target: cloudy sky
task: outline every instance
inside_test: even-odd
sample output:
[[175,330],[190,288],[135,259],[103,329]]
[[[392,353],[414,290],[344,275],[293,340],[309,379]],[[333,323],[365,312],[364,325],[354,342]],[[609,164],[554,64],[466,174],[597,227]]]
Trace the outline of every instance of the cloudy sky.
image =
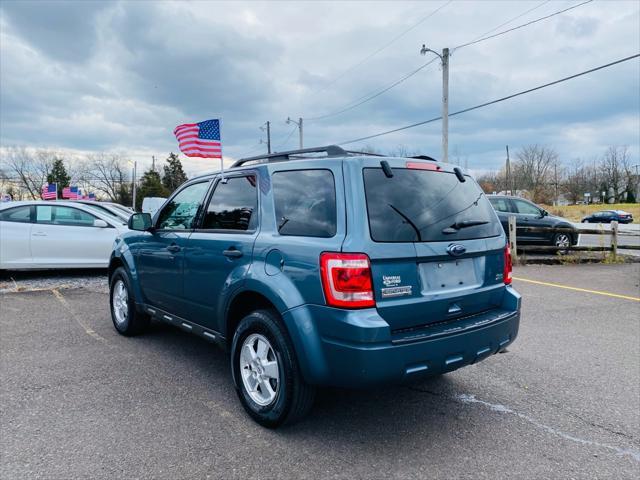
[[[147,164],[153,155],[162,159],[178,148],[171,131],[177,124],[221,117],[225,156],[231,158],[263,152],[261,124],[270,119],[275,150],[297,147],[297,131],[284,122],[288,116],[305,119],[305,146],[344,142],[439,116],[442,74],[436,61],[391,90],[345,113],[318,120],[311,119],[335,112],[393,83],[431,59],[418,54],[423,43],[435,50],[460,45],[485,35],[501,31],[580,3],[576,1],[283,2],[49,1],[1,1],[0,8],[0,146],[21,145],[49,147],[71,152],[119,151]],[[503,162],[506,143],[514,150],[523,145],[535,143],[554,146],[564,160],[579,157],[590,161],[609,145],[628,145],[636,164],[640,153],[640,63],[637,59],[533,93],[450,119],[450,156],[477,171],[494,168]],[[454,51],[450,63],[450,112],[456,111],[586,70],[640,52],[640,2],[599,0],[505,35]],[[423,126],[349,145],[353,149],[367,145],[385,151],[401,146],[440,158],[440,121]],[[187,160],[182,156],[189,174],[216,167],[211,160]]]

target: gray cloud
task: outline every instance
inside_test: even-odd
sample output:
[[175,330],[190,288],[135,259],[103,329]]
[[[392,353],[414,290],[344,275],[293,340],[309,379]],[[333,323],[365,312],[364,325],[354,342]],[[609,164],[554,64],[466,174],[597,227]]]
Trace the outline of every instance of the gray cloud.
[[[40,145],[79,150],[122,150],[140,158],[154,154],[161,157],[177,147],[171,131],[179,123],[222,117],[225,152],[233,157],[258,148],[259,125],[271,119],[274,145],[295,148],[297,137],[284,122],[287,116],[308,118],[340,109],[370,91],[379,89],[428,60],[418,54],[422,42],[436,49],[465,43],[533,6],[537,2],[455,2],[340,79],[331,81],[437,7],[441,3],[319,2],[291,3],[232,2],[3,2],[0,8],[0,144]],[[468,157],[471,168],[491,167],[502,163],[504,146],[538,143],[556,146],[563,158],[597,155],[610,143],[629,144],[636,163],[640,148],[640,63],[635,61],[504,103],[450,119],[450,146],[460,158]],[[633,2],[595,2],[547,21],[455,52],[451,60],[451,112],[587,69],[640,50],[639,7]],[[306,145],[343,141],[427,119],[440,114],[440,71],[436,62],[397,87],[358,108],[324,121],[306,122]],[[399,145],[440,156],[440,123],[436,123],[353,145],[390,149]],[[561,8],[568,3],[551,2],[514,23],[519,23]],[[187,170],[207,168],[208,162],[187,160]]]

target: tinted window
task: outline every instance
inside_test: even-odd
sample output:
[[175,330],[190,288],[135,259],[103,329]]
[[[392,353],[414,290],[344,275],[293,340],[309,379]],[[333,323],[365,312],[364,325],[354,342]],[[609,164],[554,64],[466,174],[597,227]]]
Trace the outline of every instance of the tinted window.
[[507,199],[503,198],[487,197],[492,205],[496,211],[505,212],[510,212],[509,203]]
[[193,222],[203,201],[204,196],[209,186],[209,182],[202,182],[187,186],[172,198],[159,214],[157,225],[159,229],[172,230],[181,230],[193,228]]
[[36,210],[36,222],[40,224],[47,224],[73,226],[79,226],[92,227],[97,217],[78,209],[72,207],[48,205],[37,205]]
[[540,215],[540,209],[534,205],[522,200],[514,200],[516,207],[517,212],[521,214]]
[[277,172],[273,175],[272,180],[275,203],[276,222],[280,235],[288,235],[318,237],[333,237],[336,232],[336,200],[335,185],[333,175],[330,170],[298,170],[292,171]]
[[91,209],[109,217],[114,222],[122,224],[126,224],[122,217],[119,216],[109,210],[97,205],[85,204],[87,208]]
[[[479,186],[469,178],[463,183],[452,173],[413,169],[393,168],[393,177],[387,178],[381,168],[367,168],[363,171],[371,237],[376,242],[387,242],[444,241],[498,236],[502,230],[495,213]],[[462,226],[465,222],[475,222],[480,224]]]
[[257,224],[257,199],[256,176],[229,178],[226,183],[219,182],[210,201],[203,221],[202,228],[207,229],[238,230],[244,231],[255,229]]
[[30,218],[31,206],[22,206],[20,207],[11,208],[0,212],[0,220],[2,221],[9,222],[30,223]]

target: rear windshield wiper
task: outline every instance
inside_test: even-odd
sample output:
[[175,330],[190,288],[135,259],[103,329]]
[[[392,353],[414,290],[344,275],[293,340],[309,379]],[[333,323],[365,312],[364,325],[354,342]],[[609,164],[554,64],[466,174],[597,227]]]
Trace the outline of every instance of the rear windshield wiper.
[[392,204],[388,204],[388,206],[392,209],[405,220],[407,224],[408,224],[412,227],[416,234],[419,242],[422,242],[422,239],[420,231],[412,220],[406,215],[393,205]]
[[448,234],[455,233],[461,229],[474,226],[483,225],[489,223],[488,221],[483,221],[468,220],[456,222],[452,225],[443,229],[442,232],[444,234]]

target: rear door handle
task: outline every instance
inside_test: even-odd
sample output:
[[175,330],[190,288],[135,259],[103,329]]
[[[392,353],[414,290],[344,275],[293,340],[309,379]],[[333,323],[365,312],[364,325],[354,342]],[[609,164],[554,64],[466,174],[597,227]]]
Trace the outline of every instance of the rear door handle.
[[174,245],[167,246],[166,249],[168,251],[174,253],[181,251],[181,247],[177,245],[173,244]]
[[235,248],[231,248],[223,251],[223,255],[224,255],[231,258],[238,258],[243,256],[243,252]]
[[32,236],[41,237],[47,236],[47,234],[43,232],[35,232],[37,233],[33,233]]

